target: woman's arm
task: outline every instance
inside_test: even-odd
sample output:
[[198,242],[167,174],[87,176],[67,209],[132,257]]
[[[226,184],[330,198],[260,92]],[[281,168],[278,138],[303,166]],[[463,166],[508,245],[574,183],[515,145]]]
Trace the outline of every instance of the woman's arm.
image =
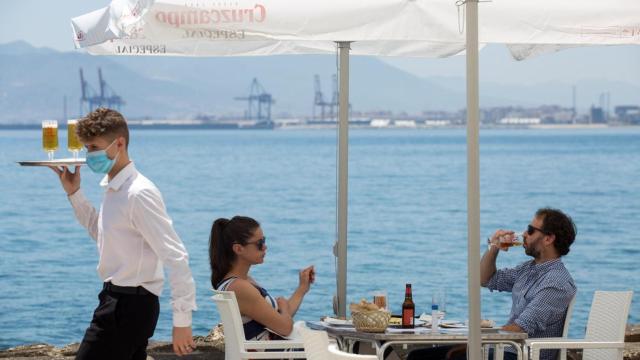
[[311,285],[315,280],[315,271],[313,265],[303,269],[299,273],[299,285],[292,295],[288,301],[292,316],[294,316],[300,306],[305,294],[309,291]]
[[238,279],[229,285],[228,290],[235,292],[241,314],[250,318],[279,334],[287,336],[292,332],[293,326],[292,314],[287,307],[281,307],[279,312],[269,305],[265,299],[255,287],[248,280]]

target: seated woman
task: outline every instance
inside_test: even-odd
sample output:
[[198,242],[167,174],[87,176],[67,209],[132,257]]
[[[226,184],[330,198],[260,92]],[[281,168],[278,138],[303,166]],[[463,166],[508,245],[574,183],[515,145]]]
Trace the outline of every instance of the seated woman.
[[252,266],[263,263],[267,249],[265,237],[259,223],[250,217],[236,216],[229,220],[221,218],[214,221],[211,231],[209,249],[211,272],[211,282],[214,289],[225,291],[233,291],[237,299],[242,319],[246,340],[271,340],[280,338],[275,333],[284,336],[291,334],[293,327],[293,318],[315,278],[314,266],[309,266],[299,272],[299,285],[290,298],[279,297],[275,299],[248,274]]

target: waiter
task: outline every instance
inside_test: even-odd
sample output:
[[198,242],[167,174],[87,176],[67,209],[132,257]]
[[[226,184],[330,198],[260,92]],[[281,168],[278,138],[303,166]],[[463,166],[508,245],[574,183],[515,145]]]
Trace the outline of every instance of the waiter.
[[178,356],[192,352],[195,347],[191,329],[192,311],[196,310],[194,281],[188,263],[188,254],[181,240],[173,229],[172,222],[168,215],[160,192],[152,182],[137,171],[128,154],[129,133],[126,121],[120,112],[100,107],[79,121],[77,127],[77,135],[87,150],[86,163],[94,173],[106,174],[100,183],[104,191],[103,202],[97,211],[80,190],[80,167],[76,166],[73,173],[66,167],[51,167],[58,175],[78,220],[88,231],[97,244],[99,255],[97,271],[104,284],[99,296],[99,304],[86,331],[76,357],[81,360],[90,359],[146,359],[146,347],[155,330],[159,313],[159,297],[163,288],[164,273],[163,264],[168,268],[173,310],[173,349]]

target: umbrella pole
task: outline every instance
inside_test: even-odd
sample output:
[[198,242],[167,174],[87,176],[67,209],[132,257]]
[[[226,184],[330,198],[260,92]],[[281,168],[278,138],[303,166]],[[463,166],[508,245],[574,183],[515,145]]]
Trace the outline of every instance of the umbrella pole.
[[466,57],[467,87],[467,211],[468,233],[468,281],[469,335],[467,353],[469,360],[481,360],[481,340],[480,317],[481,307],[479,270],[480,266],[480,207],[479,184],[479,63],[478,36],[478,0],[466,0]]
[[349,125],[348,121],[349,107],[349,58],[350,42],[338,42],[339,58],[339,106],[338,141],[338,197],[337,232],[338,238],[334,253],[337,257],[338,264],[337,275],[337,296],[338,300],[337,307],[337,316],[346,317],[347,268],[347,227],[348,219],[347,215],[348,201],[348,129]]

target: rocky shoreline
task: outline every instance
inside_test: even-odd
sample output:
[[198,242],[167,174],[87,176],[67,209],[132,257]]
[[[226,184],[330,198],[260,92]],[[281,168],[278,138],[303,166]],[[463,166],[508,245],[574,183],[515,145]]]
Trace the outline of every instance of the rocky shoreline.
[[[195,336],[194,339],[197,345],[197,350],[193,353],[189,355],[181,357],[176,356],[173,352],[172,346],[170,342],[153,342],[149,344],[148,351],[148,360],[224,360],[224,338],[221,327],[216,327],[206,336]],[[0,359],[13,360],[35,360],[58,359],[68,360],[73,359],[78,348],[79,344],[75,343],[61,348],[57,348],[51,345],[45,344],[34,344],[14,347],[0,352]],[[627,325],[625,343],[624,360],[640,360],[640,324]],[[581,351],[570,350],[568,357],[569,360],[582,360],[582,355]],[[397,352],[402,353],[400,347]]]
[[[155,341],[151,342],[147,348],[148,356],[148,360],[224,360],[224,337],[221,325],[213,328],[207,336],[194,336],[194,341],[197,347],[196,351],[186,356],[179,357],[174,354],[171,342]],[[78,349],[80,343],[74,343],[60,348],[46,344],[33,344],[15,347],[0,352],[0,359],[7,360],[35,360],[58,359],[73,360]]]

